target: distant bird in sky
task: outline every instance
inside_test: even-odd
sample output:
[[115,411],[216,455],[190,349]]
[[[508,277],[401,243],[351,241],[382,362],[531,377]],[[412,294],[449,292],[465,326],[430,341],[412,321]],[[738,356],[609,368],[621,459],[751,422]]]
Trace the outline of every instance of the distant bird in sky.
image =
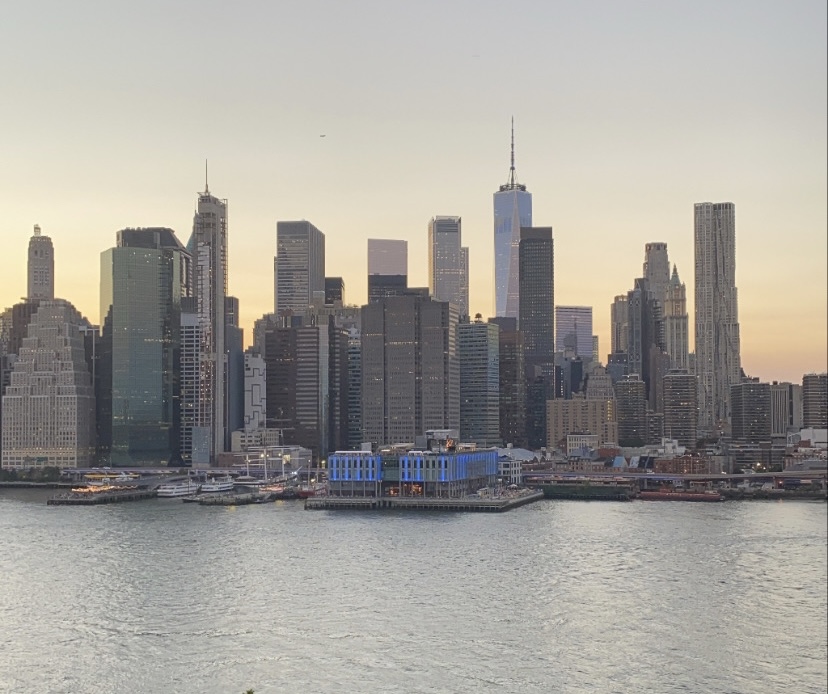
[[325,134],[321,134],[320,137],[323,138],[327,136]]

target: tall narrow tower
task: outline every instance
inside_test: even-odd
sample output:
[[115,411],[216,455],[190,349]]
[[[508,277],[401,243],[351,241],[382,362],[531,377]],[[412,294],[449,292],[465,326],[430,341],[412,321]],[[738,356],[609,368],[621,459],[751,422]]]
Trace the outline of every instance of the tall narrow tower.
[[54,299],[54,252],[51,238],[41,234],[41,229],[39,225],[34,225],[33,235],[30,239],[28,249],[28,267],[27,300],[49,300]]
[[430,221],[428,231],[428,240],[429,254],[428,258],[429,290],[432,297],[439,301],[448,301],[456,307],[461,316],[468,316],[468,279],[466,269],[468,258],[468,249],[462,246],[461,218],[452,216],[436,216]]
[[735,207],[733,203],[713,203],[705,202],[694,205],[695,229],[695,322],[696,370],[699,386],[699,436],[710,436],[729,428],[731,386],[740,382],[740,340],[735,279]]
[[199,194],[192,232],[188,247],[192,257],[194,280],[193,284],[199,333],[199,395],[193,411],[194,425],[192,429],[192,461],[194,466],[208,464],[215,460],[217,454],[223,452],[225,441],[224,427],[226,366],[225,359],[225,301],[228,285],[228,244],[227,201],[212,195],[205,180],[205,191]]
[[648,280],[651,291],[655,299],[661,303],[663,310],[670,280],[670,266],[668,258],[667,244],[662,242],[653,242],[645,244],[645,260],[643,266],[643,276]]
[[521,227],[532,227],[532,197],[524,185],[517,183],[515,171],[514,119],[512,119],[511,155],[509,177],[506,184],[502,185],[493,197],[494,207],[494,247],[495,269],[495,314],[500,317],[519,317],[519,266],[518,255]]

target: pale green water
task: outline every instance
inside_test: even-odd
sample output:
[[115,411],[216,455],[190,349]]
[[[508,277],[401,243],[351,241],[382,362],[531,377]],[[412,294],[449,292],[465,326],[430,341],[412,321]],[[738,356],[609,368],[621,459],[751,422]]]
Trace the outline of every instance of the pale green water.
[[0,499],[0,692],[199,692],[237,694],[252,686],[258,694],[273,692],[670,692],[729,693],[825,692],[828,619],[825,503],[809,502],[736,502],[719,504],[542,502],[505,514],[436,515],[306,512],[295,502],[231,509],[198,507],[171,499],[90,508],[45,506],[46,492],[1,490]]

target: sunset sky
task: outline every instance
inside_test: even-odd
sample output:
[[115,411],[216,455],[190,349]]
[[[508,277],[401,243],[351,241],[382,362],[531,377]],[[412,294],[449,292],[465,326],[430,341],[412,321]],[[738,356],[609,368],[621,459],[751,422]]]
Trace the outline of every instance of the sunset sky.
[[308,219],[326,234],[328,275],[343,275],[349,303],[366,301],[366,239],[408,239],[410,285],[427,285],[427,223],[434,215],[460,215],[471,261],[471,313],[493,312],[493,192],[508,178],[510,117],[515,116],[518,178],[533,195],[535,225],[554,227],[556,304],[592,305],[603,356],[609,351],[609,305],[641,275],[645,242],[664,241],[687,289],[693,333],[693,203],[731,201],[736,205],[737,280],[744,370],[765,380],[800,380],[803,372],[827,370],[826,209],[826,5],[824,0],[619,2],[366,1],[338,2],[115,2],[27,2],[5,7],[0,28],[0,229],[5,246],[0,262],[0,305],[10,306],[26,293],[25,252],[35,223],[54,240],[57,296],[70,300],[92,321],[98,321],[100,256],[123,227],[169,226],[187,243],[197,192],[204,189],[204,159],[209,159],[210,191],[229,200],[230,293],[238,297],[248,343],[253,319],[273,310],[273,260],[277,220]]

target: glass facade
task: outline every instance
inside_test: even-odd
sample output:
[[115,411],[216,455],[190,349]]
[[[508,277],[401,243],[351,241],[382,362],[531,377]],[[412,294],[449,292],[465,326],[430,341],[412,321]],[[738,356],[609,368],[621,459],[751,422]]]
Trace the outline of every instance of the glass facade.
[[520,227],[532,227],[532,195],[522,186],[514,184],[502,186],[493,196],[494,208],[494,250],[495,272],[495,308],[497,317],[517,317],[519,310],[518,255],[520,236]]
[[104,318],[103,332],[104,352],[108,361],[106,372],[111,379],[111,399],[106,410],[111,418],[108,429],[111,464],[116,465],[163,464],[180,459],[179,428],[180,415],[179,382],[180,318],[181,299],[189,294],[190,258],[170,229],[140,229],[119,231],[118,246],[102,253],[101,314]]

